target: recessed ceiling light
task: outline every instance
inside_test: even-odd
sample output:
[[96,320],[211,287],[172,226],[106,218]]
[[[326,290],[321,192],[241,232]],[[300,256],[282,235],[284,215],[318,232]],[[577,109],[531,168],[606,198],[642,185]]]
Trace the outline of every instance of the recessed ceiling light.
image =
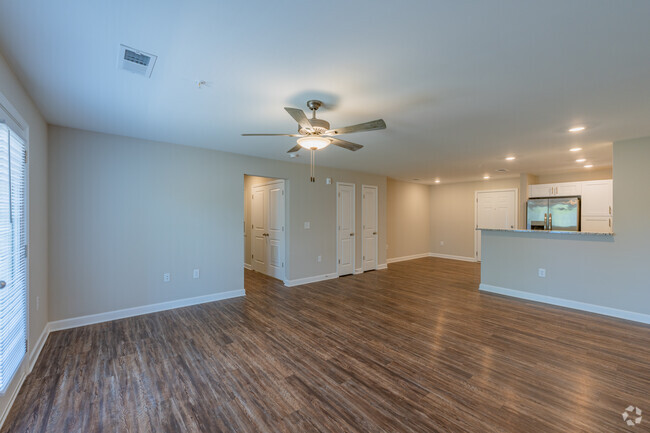
[[442,182],[438,179],[437,179],[433,182],[438,183]]
[[490,176],[488,175],[486,175],[482,178],[485,179],[490,179]]
[[582,159],[577,159],[576,162],[579,163],[585,162],[587,160],[584,158],[580,158]]
[[576,148],[571,148],[570,151],[572,152],[576,152],[582,150],[582,148],[578,147],[574,147]]
[[509,156],[505,158],[506,160],[511,161],[516,159],[516,157],[514,156]]
[[585,168],[592,168],[593,166],[592,164],[588,164],[583,167]]
[[585,130],[585,126],[577,126],[569,129],[569,132],[580,132],[584,130]]

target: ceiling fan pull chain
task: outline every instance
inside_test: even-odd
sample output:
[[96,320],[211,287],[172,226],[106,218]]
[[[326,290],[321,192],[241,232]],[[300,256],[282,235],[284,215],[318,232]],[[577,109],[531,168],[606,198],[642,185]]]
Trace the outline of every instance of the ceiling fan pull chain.
[[310,176],[310,180],[313,184],[315,181],[315,153],[313,149],[311,150],[310,151],[311,157]]

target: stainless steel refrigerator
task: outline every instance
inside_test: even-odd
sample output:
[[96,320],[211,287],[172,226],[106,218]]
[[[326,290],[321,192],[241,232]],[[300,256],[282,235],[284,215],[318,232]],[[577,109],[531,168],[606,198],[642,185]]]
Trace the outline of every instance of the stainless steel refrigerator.
[[529,199],[527,203],[527,229],[532,230],[576,231],[580,231],[580,197],[565,197],[563,198],[547,198]]

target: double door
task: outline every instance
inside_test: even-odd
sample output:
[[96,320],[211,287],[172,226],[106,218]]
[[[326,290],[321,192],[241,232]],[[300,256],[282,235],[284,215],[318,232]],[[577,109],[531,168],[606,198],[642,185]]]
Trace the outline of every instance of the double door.
[[251,201],[251,221],[252,225],[251,238],[252,266],[254,270],[279,279],[285,279],[285,180],[278,180],[266,184],[254,186],[252,190]]
[[361,214],[361,255],[362,261],[360,270],[355,270],[355,247],[358,236],[355,232],[356,221],[355,214],[355,185],[351,183],[337,183],[337,248],[338,256],[337,260],[338,272],[339,276],[351,274],[357,271],[363,272],[377,269],[378,235],[378,187],[371,185],[362,185]]

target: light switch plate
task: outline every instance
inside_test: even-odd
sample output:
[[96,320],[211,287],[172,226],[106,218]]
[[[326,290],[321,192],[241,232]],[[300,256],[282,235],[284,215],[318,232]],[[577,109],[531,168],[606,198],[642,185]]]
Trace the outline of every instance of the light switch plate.
[[304,222],[304,229],[310,229],[310,222]]
[[538,271],[538,276],[542,278],[545,278],[546,276],[546,269],[544,268],[539,268]]
[[193,279],[197,279],[200,278],[200,270],[198,268],[193,270]]

